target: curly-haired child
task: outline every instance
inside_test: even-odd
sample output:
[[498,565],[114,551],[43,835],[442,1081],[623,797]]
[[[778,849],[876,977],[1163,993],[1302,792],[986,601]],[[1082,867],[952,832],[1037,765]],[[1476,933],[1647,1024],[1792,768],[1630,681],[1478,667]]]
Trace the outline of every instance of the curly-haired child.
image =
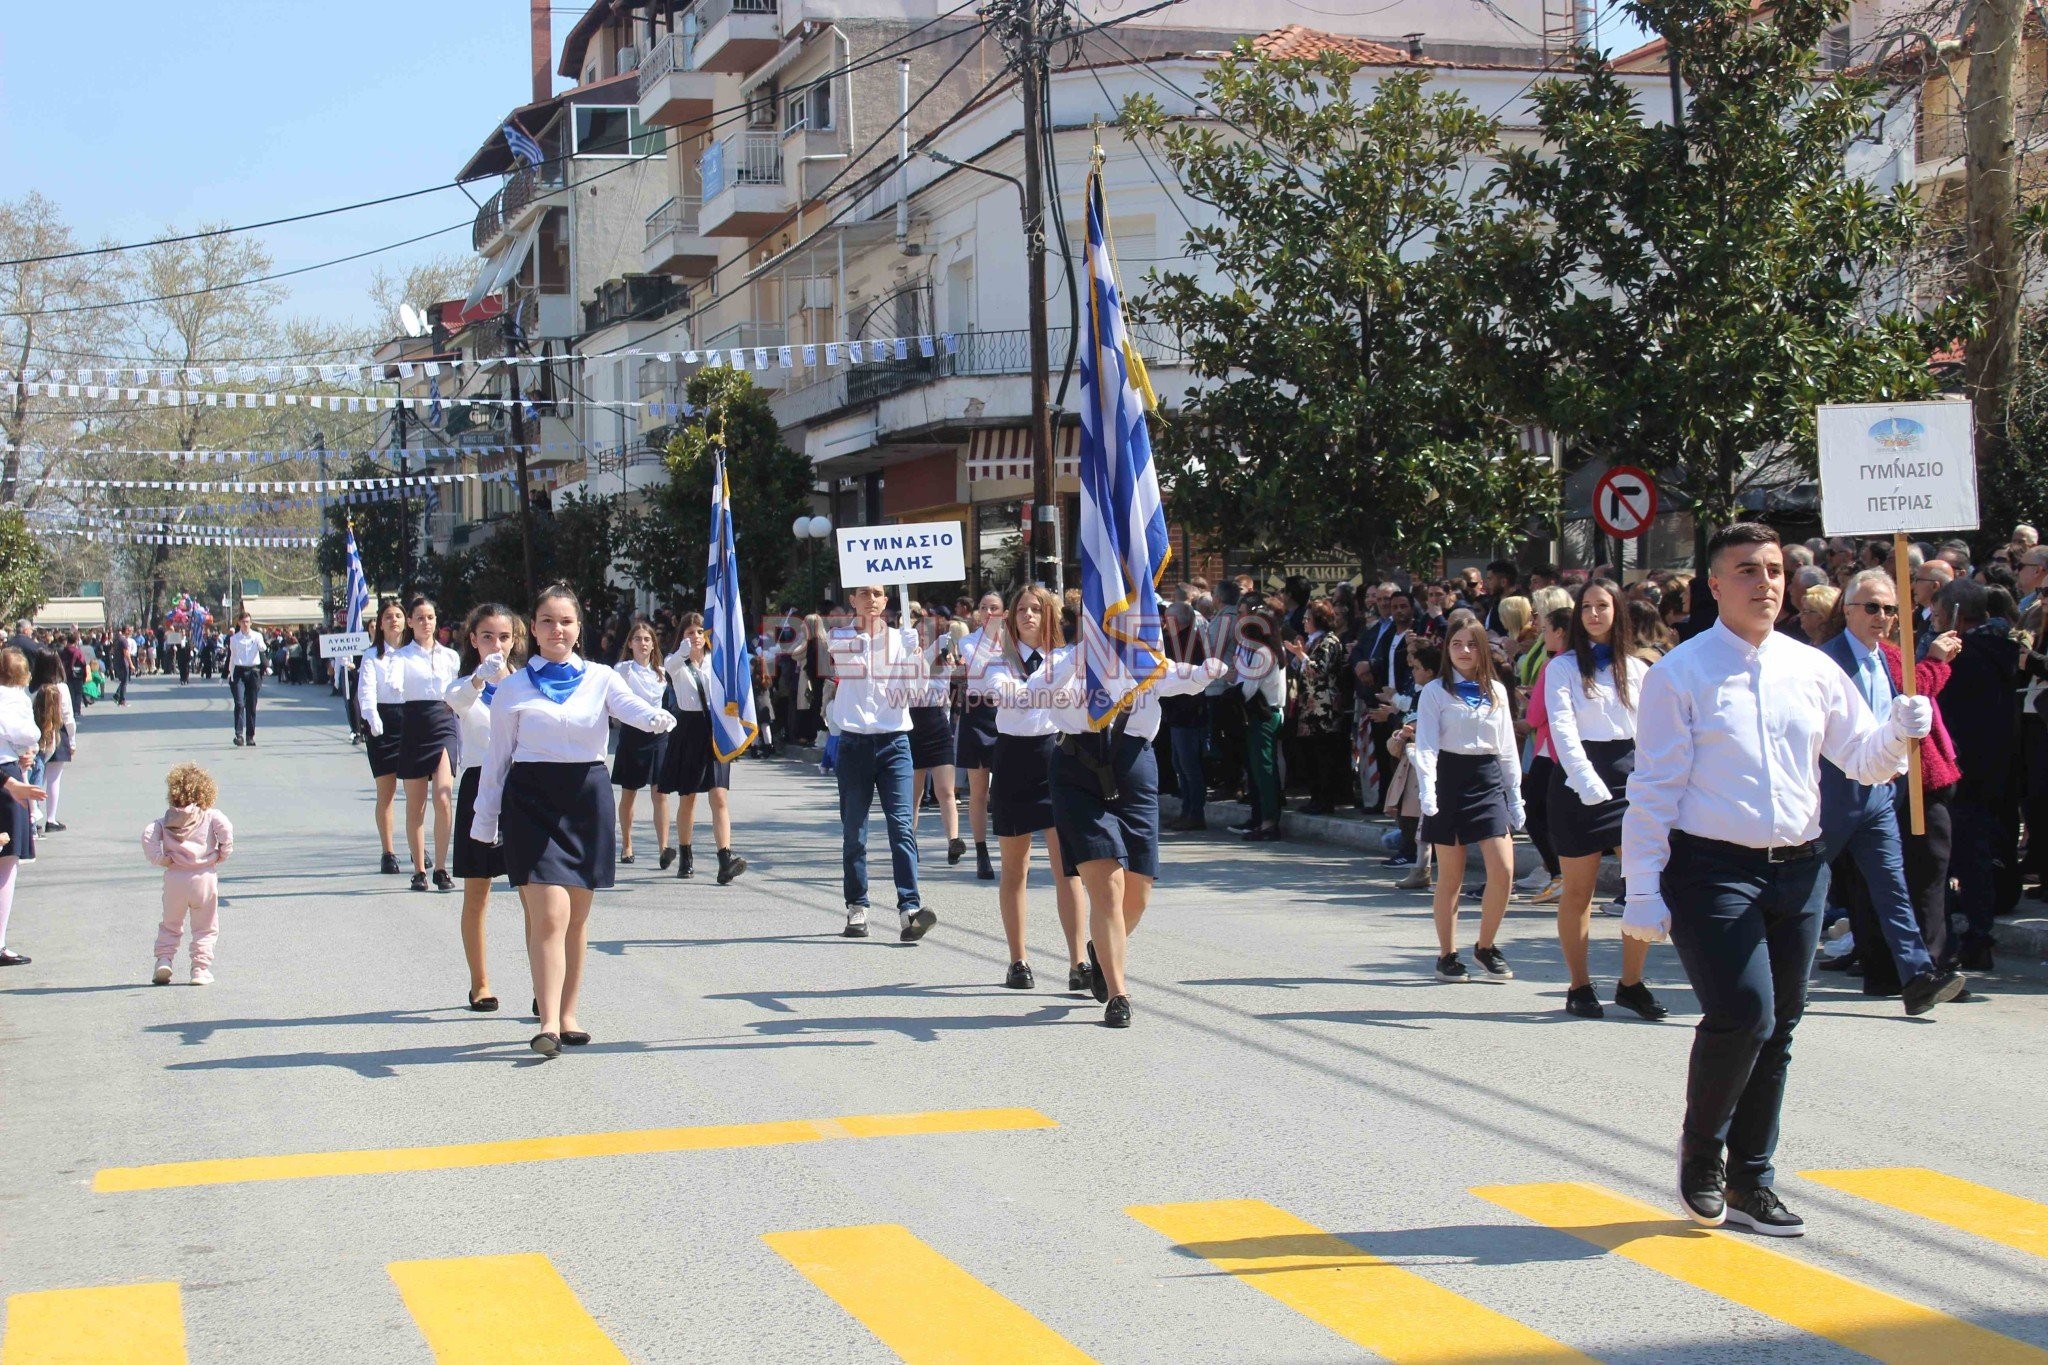
[[146,826],[141,839],[148,860],[164,869],[163,915],[155,945],[154,985],[168,985],[187,915],[191,925],[190,962],[192,985],[212,985],[213,952],[218,933],[219,892],[215,869],[233,853],[233,831],[229,820],[213,806],[218,794],[214,779],[197,764],[181,763],[170,770],[167,778],[168,808],[163,817]]

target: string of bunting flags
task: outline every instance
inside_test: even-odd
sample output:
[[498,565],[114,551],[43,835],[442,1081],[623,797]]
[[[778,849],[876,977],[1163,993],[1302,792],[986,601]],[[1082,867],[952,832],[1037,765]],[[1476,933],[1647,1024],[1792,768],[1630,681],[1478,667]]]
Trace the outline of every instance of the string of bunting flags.
[[[293,493],[342,494],[385,490],[402,491],[465,481],[511,481],[517,478],[517,470],[500,470],[362,478],[311,480],[220,482],[143,479],[101,479],[51,478],[40,481],[43,487],[74,489],[148,489],[206,494]],[[554,478],[554,470],[532,471],[536,480]]]
[[191,532],[124,532],[52,527],[45,534],[71,536],[103,543],[130,544],[225,546],[260,548],[310,548],[318,546],[320,537],[311,535],[243,534],[222,534]]
[[[448,405],[476,405],[508,408],[518,403],[531,409],[535,401],[532,397],[421,397],[369,395],[305,395],[288,392],[199,391],[150,388],[145,389],[49,382],[26,382],[19,385],[26,397],[77,398],[116,401],[136,401],[155,406],[257,409],[283,407],[304,407],[337,412],[389,411],[399,408],[428,411]],[[593,408],[646,409],[658,416],[681,416],[689,405],[656,400],[590,399],[578,397],[573,401]]]
[[[515,453],[523,449],[530,453],[584,452],[611,448],[615,443],[591,440],[515,443],[496,442],[450,446],[417,445],[380,447],[372,449],[276,450],[241,449],[160,449],[29,445],[18,447],[23,453],[48,456],[131,456],[199,463],[278,463],[320,459],[388,458],[398,455],[438,458]],[[692,406],[684,403],[685,415],[695,415]],[[0,442],[0,450],[12,449]]]

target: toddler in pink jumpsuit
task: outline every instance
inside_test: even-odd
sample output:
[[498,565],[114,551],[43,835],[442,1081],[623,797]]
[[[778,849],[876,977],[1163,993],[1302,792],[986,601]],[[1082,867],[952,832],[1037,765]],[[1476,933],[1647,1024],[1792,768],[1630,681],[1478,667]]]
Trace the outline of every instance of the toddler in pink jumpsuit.
[[141,839],[148,860],[164,869],[163,912],[155,947],[154,985],[170,983],[173,962],[188,914],[191,927],[190,963],[192,985],[212,985],[213,952],[218,933],[218,883],[215,869],[232,854],[233,830],[229,820],[213,806],[218,794],[213,778],[196,764],[184,763],[172,768],[167,779],[169,806],[163,817],[146,826]]

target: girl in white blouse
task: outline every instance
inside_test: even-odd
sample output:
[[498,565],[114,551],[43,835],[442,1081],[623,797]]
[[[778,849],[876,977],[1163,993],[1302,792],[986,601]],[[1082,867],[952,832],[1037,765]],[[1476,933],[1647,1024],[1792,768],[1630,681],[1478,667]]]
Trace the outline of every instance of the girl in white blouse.
[[1474,955],[1491,978],[1508,979],[1514,974],[1494,941],[1507,909],[1513,874],[1512,830],[1524,824],[1518,749],[1507,690],[1494,676],[1489,640],[1482,624],[1470,612],[1458,612],[1449,620],[1444,669],[1436,682],[1423,688],[1417,699],[1416,734],[1409,753],[1417,775],[1423,840],[1433,846],[1437,864],[1434,917],[1440,955],[1435,969],[1438,980],[1460,982],[1471,979],[1457,951],[1456,928],[1468,846],[1478,845],[1487,871]]
[[27,658],[18,648],[0,648],[0,841],[0,902],[0,967],[28,964],[32,959],[5,947],[20,862],[35,855],[32,804],[45,798],[45,790],[27,783],[26,776],[42,737],[28,689],[32,674]]
[[[455,883],[447,865],[454,806],[454,768],[461,737],[455,716],[444,703],[445,693],[461,672],[460,654],[437,641],[437,610],[430,598],[414,597],[407,614],[413,640],[390,655],[386,663],[392,686],[401,694],[403,715],[398,775],[405,791],[407,836],[414,869],[411,890],[427,891],[430,866],[436,890],[450,891]],[[434,861],[428,863],[424,835],[429,799],[434,813]]]
[[[1557,757],[1548,779],[1547,805],[1551,838],[1561,866],[1563,887],[1558,906],[1558,936],[1571,978],[1565,1008],[1576,1017],[1599,1018],[1605,1014],[1589,976],[1590,911],[1602,856],[1620,847],[1628,777],[1635,765],[1636,699],[1642,677],[1652,662],[1636,652],[1628,612],[1615,586],[1597,579],[1581,590],[1567,635],[1567,651],[1547,663],[1542,677],[1551,743]],[[1652,1021],[1668,1013],[1641,981],[1649,941],[1622,936],[1622,967],[1614,1003]]]
[[[620,863],[634,863],[633,832],[637,792],[649,787],[660,868],[667,869],[675,855],[669,844],[670,830],[668,795],[657,783],[670,737],[623,726],[619,734],[611,772],[612,783],[618,790],[618,809],[621,845]],[[659,661],[659,648],[652,625],[644,619],[633,622],[625,641],[625,657],[617,667],[618,675],[637,696],[657,707],[663,706],[669,683]]]
[[463,625],[463,673],[447,689],[444,700],[460,720],[462,771],[459,779],[451,860],[453,874],[463,883],[461,935],[470,977],[468,1000],[471,1011],[494,1012],[499,1003],[489,986],[484,923],[492,881],[505,872],[502,846],[478,842],[471,834],[482,769],[490,750],[491,706],[499,683],[524,662],[526,638],[523,622],[508,608],[492,602],[475,607]]
[[508,879],[521,893],[536,1006],[542,1030],[530,1043],[543,1057],[554,1058],[562,1045],[585,1045],[591,1035],[574,1027],[593,892],[614,884],[617,817],[605,763],[611,719],[662,734],[674,728],[674,716],[640,698],[608,667],[580,659],[575,652],[582,625],[580,606],[571,588],[558,585],[542,591],[531,623],[536,657],[499,685],[491,706],[490,750],[480,780],[471,835],[480,842],[502,842]]
[[403,722],[403,695],[398,689],[392,669],[392,656],[405,643],[406,619],[403,607],[395,601],[387,601],[379,612],[376,625],[377,643],[357,659],[356,705],[367,735],[365,748],[376,791],[374,817],[382,848],[381,872],[397,874],[401,869],[394,850],[393,806],[398,787],[397,773]]
[[717,755],[711,718],[713,683],[709,661],[709,641],[702,614],[690,611],[680,619],[678,648],[664,661],[678,713],[675,732],[668,738],[660,789],[677,794],[676,837],[678,842],[677,879],[693,878],[693,829],[697,795],[707,793],[719,866],[717,883],[725,886],[745,871],[748,863],[732,852],[728,793],[731,780],[731,763]]

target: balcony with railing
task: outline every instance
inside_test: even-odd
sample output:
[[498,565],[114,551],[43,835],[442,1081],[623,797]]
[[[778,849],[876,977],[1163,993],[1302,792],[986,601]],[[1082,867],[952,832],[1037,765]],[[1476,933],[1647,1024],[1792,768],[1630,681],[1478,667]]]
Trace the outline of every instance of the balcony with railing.
[[647,322],[670,314],[688,305],[690,292],[681,283],[665,275],[642,274],[624,276],[607,281],[599,287],[595,298],[584,302],[584,328],[587,333],[621,322]]
[[695,8],[699,36],[693,55],[696,69],[739,75],[747,74],[773,57],[783,43],[777,0],[702,0]]
[[487,254],[505,238],[527,227],[539,210],[556,201],[564,184],[561,167],[557,164],[539,168],[523,167],[479,208],[473,223],[472,248],[479,254]]
[[696,61],[699,29],[693,26],[669,35],[651,49],[639,67],[636,97],[642,122],[649,126],[681,126],[709,118],[714,108],[716,73],[700,69]]
[[783,220],[793,204],[785,179],[785,165],[781,139],[773,132],[749,131],[713,142],[699,158],[698,169],[702,200],[698,231],[705,236],[755,236],[768,231]]
[[[741,368],[747,369],[757,387],[780,390],[788,384],[791,372],[780,367],[778,351],[786,343],[787,331],[783,324],[745,321],[727,327],[707,337],[700,345],[701,350],[722,352],[722,362],[730,365],[733,351],[740,351]],[[764,369],[760,363],[764,358],[767,363]]]
[[704,237],[699,230],[701,199],[696,194],[668,199],[646,218],[643,269],[652,274],[671,274],[699,278],[709,275],[718,262],[718,244]]

